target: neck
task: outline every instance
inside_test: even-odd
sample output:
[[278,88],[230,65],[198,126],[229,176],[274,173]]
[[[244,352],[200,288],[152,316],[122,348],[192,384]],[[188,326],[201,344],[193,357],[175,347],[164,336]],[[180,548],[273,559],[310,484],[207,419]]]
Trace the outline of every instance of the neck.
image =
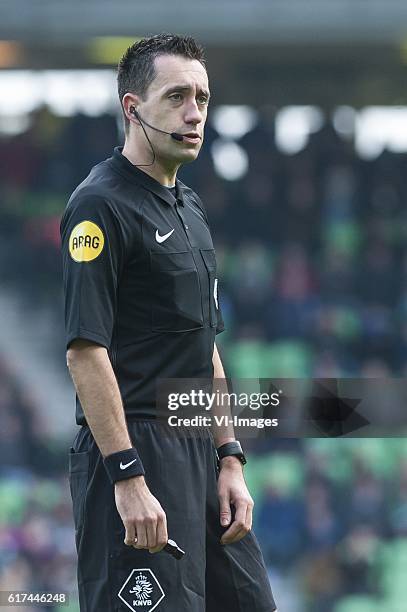
[[145,150],[139,150],[135,143],[131,143],[126,139],[122,152],[123,155],[134,165],[164,186],[172,186],[175,184],[177,171],[180,165],[166,165],[156,158],[153,165],[141,165],[143,164],[150,164],[153,156],[151,149]]

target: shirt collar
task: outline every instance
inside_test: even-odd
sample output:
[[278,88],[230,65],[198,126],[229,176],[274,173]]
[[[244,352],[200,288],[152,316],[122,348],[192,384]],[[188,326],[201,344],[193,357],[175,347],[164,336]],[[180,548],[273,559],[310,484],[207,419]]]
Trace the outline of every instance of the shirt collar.
[[123,147],[115,147],[111,160],[114,166],[120,170],[128,179],[141,185],[146,189],[158,196],[168,204],[172,206],[176,204],[184,205],[182,197],[182,193],[178,178],[175,182],[176,192],[177,197],[174,197],[170,190],[166,187],[162,185],[156,180],[133,164],[122,154]]

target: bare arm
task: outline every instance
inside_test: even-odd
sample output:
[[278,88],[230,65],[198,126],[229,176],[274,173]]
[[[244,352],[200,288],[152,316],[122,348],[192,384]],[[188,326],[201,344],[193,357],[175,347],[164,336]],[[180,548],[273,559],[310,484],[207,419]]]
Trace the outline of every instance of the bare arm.
[[77,339],[71,345],[67,353],[67,364],[88,423],[99,449],[104,457],[112,453],[131,448],[132,446],[125,419],[121,396],[106,348],[86,340]]
[[[119,451],[131,448],[132,444],[128,431],[120,392],[106,348],[82,339],[76,339],[67,351],[67,364],[88,424],[103,457]],[[115,483],[115,493],[116,505],[125,527],[125,544],[136,547],[148,549],[152,552],[157,552],[163,548],[168,540],[166,516],[159,502],[150,492],[143,476],[135,476]]]
[[[214,379],[213,384],[213,392],[219,392],[219,395],[228,392],[227,385],[225,379],[225,373],[216,344],[215,343],[213,354]],[[212,431],[216,446],[218,447],[224,444],[235,440],[234,430],[233,425],[223,426],[214,425]],[[225,402],[221,402],[218,404],[215,402],[212,409],[212,415],[226,416],[230,417],[231,413],[229,405]],[[215,423],[214,418],[211,422]]]
[[[238,458],[232,456],[221,459],[221,468],[218,480],[218,494],[220,505],[220,521],[222,526],[229,527],[221,538],[221,544],[228,544],[239,541],[248,533],[252,525],[252,512],[254,504],[246,485],[243,474],[242,465]],[[215,343],[213,355],[214,377],[213,391],[221,393],[228,391],[225,379],[225,372]],[[233,426],[221,427],[214,426],[212,430],[216,447],[235,440]],[[230,406],[222,401],[218,406],[215,402],[212,412],[215,414],[231,416]],[[235,515],[232,523],[231,504],[235,509]]]

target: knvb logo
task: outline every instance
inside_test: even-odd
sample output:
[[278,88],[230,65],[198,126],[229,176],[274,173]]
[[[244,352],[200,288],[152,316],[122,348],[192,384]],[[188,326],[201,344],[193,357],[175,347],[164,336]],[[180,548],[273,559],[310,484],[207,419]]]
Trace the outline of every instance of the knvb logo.
[[163,589],[152,571],[146,567],[142,569],[133,569],[118,593],[118,597],[125,603],[128,608],[134,612],[141,609],[146,609],[150,611],[155,610],[165,596]]
[[151,582],[148,579],[146,575],[141,574],[136,577],[135,582],[135,586],[129,590],[129,594],[135,594],[136,598],[136,601],[133,601],[133,605],[151,605],[151,596],[153,589]]

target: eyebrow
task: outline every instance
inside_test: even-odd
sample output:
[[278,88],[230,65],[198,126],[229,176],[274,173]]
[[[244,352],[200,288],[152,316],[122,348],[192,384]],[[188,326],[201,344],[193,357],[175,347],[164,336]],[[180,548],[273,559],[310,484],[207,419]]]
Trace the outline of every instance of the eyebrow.
[[[177,91],[189,91],[192,89],[191,86],[187,85],[174,85],[169,88],[164,92],[164,96]],[[208,90],[204,89],[200,89],[198,93],[203,94],[209,99],[210,97],[210,93]]]

